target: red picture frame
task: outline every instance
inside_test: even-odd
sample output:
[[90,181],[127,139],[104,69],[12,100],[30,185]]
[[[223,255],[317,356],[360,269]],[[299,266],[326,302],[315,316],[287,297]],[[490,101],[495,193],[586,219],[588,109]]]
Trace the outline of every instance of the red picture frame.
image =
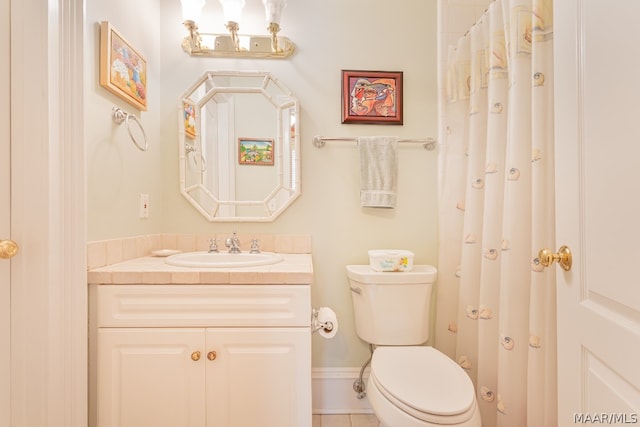
[[342,70],[342,124],[349,124],[355,123],[364,124],[380,124],[403,125],[403,71],[374,71]]

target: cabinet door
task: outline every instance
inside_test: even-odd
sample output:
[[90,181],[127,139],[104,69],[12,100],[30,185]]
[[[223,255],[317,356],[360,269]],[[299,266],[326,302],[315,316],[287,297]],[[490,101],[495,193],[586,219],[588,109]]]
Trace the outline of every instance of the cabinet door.
[[311,375],[310,332],[309,328],[207,328],[207,352],[216,351],[216,358],[212,361],[207,359],[207,427],[311,427]]
[[[205,427],[205,363],[206,357],[204,353],[205,329],[101,328],[98,332],[98,373],[97,377],[98,427]],[[202,357],[195,360],[199,350]]]

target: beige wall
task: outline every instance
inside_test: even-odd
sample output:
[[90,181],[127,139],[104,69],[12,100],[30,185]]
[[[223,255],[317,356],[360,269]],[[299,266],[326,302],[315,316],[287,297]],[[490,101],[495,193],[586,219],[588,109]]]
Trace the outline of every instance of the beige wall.
[[[191,58],[181,51],[180,42],[184,35],[179,0],[108,1],[88,0],[86,15],[87,46],[86,121],[88,192],[88,240],[97,240],[151,233],[221,233],[226,232],[308,234],[312,236],[315,277],[312,296],[314,306],[328,305],[336,311],[341,325],[338,335],[330,341],[313,336],[313,365],[319,367],[339,367],[360,366],[368,354],[367,346],[355,334],[350,296],[344,267],[348,264],[366,263],[368,248],[400,248],[414,251],[417,263],[437,264],[437,204],[436,176],[437,153],[424,150],[420,145],[401,145],[398,204],[394,211],[359,207],[359,163],[355,143],[334,142],[319,150],[311,144],[314,134],[332,137],[367,135],[395,135],[406,138],[425,138],[437,135],[437,87],[436,0],[405,0],[393,3],[382,0],[334,0],[312,1],[290,0],[284,15],[281,34],[289,37],[297,44],[297,52],[288,60],[248,60]],[[269,71],[284,82],[299,99],[301,107],[301,170],[302,196],[273,223],[209,223],[178,193],[177,107],[180,95],[205,69],[241,69]],[[149,109],[138,114],[150,139],[149,152],[141,153],[128,141],[126,130],[113,124],[109,116],[113,105],[136,111],[98,85],[98,23],[107,19],[147,57],[149,74]],[[346,125],[340,124],[340,69],[404,71],[404,126]],[[247,0],[241,33],[264,33],[262,2],[258,0]],[[212,15],[221,11],[218,1],[208,0],[200,27],[204,30],[223,32],[222,20]],[[150,219],[138,219],[138,194],[150,194]]]
[[[88,240],[94,240],[160,232],[162,226],[161,203],[165,187],[167,183],[162,170],[164,152],[160,130],[161,80],[159,39],[160,35],[158,0],[141,0],[133,2],[122,0],[88,0],[86,5],[85,36],[85,120],[87,183]],[[99,86],[99,22],[108,21],[132,44],[144,55],[148,63],[148,111],[140,113],[133,107]],[[115,104],[141,119],[149,140],[149,149],[144,153],[138,150],[130,140],[125,127],[116,125],[111,118],[111,109]],[[138,219],[138,199],[140,192],[149,194],[152,208],[150,218],[143,220]]]

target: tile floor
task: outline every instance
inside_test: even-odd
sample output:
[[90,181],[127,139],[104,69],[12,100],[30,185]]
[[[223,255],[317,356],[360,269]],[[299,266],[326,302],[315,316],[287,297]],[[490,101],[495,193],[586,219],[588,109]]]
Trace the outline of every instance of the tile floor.
[[373,414],[348,414],[346,415],[313,415],[312,427],[380,427],[379,421],[377,419]]

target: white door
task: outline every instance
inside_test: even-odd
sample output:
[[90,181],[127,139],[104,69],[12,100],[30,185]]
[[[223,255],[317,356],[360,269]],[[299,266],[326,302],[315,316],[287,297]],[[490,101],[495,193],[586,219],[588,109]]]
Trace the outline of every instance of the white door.
[[205,356],[205,333],[203,328],[99,328],[98,333],[98,352],[99,368],[97,373],[98,383],[97,425],[101,427],[205,427],[205,371],[207,360]]
[[637,21],[640,16],[640,2],[636,0],[556,0],[554,5],[556,118],[557,245],[568,245],[573,253],[573,267],[568,273],[558,269],[558,363],[559,426],[579,423],[640,423],[640,110],[640,51],[637,34]]
[[[9,0],[0,0],[0,240],[10,238],[10,116],[10,100],[9,93],[10,89],[9,38],[10,31],[9,20]],[[10,426],[10,308],[10,260],[0,259],[0,426]]]
[[207,427],[311,427],[311,408],[310,333],[309,328],[207,328],[207,357],[212,350],[216,356],[207,362]]
[[[83,2],[78,0],[59,0],[48,2],[37,0],[0,0],[0,239],[13,238],[20,246],[20,252],[10,261],[0,259],[0,427],[78,427],[87,425],[87,396],[86,361],[87,335],[84,206],[83,95],[83,66],[82,36]],[[9,195],[9,149],[8,130],[11,123],[11,190]],[[11,236],[6,234],[11,209]],[[7,328],[8,324],[11,328],[10,351]],[[7,368],[9,350],[11,354],[11,368]],[[7,301],[9,283],[11,303]],[[11,68],[10,86],[8,73]]]

